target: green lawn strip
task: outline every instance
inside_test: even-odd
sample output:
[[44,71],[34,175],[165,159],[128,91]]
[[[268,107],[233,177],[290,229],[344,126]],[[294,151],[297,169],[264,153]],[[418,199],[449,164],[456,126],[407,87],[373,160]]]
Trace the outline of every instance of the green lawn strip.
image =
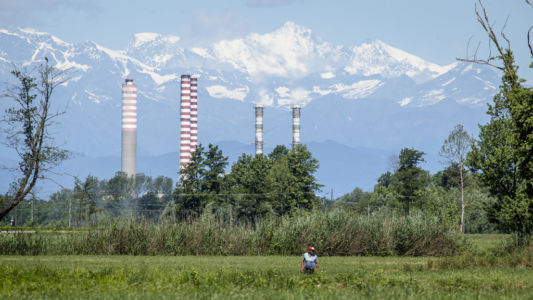
[[458,270],[427,270],[427,258],[395,257],[320,257],[321,270],[312,276],[299,274],[299,257],[265,256],[224,257],[220,256],[154,257],[118,256],[0,256],[0,298],[41,297],[93,298],[121,296],[129,298],[172,297],[180,296],[198,298],[208,297],[241,298],[252,294],[256,298],[303,298],[314,295],[326,298],[348,298],[354,295],[363,295],[379,298],[380,296],[410,298],[436,297],[440,295],[457,296],[496,295],[511,297],[533,293],[533,273],[532,269],[508,268],[485,268]]

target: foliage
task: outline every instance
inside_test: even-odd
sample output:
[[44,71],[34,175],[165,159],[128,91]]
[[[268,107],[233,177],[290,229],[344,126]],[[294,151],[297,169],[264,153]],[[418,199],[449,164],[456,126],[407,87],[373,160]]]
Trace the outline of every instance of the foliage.
[[439,154],[446,159],[449,166],[458,168],[457,185],[460,191],[460,231],[464,233],[464,223],[465,209],[466,205],[464,196],[465,180],[465,173],[464,166],[467,154],[471,147],[473,141],[469,134],[464,130],[463,126],[459,124],[451,131],[447,139],[445,140],[443,145]]
[[528,129],[523,114],[530,109],[523,106],[529,96],[533,105],[533,93],[530,89],[522,87],[521,82],[516,73],[517,68],[514,64],[513,54],[508,48],[501,59],[511,66],[509,73],[504,73],[499,93],[494,98],[494,104],[489,106],[487,113],[490,117],[489,123],[480,127],[479,139],[474,145],[468,158],[470,167],[477,172],[481,181],[498,200],[488,210],[490,219],[502,230],[516,232],[529,236],[533,231],[533,195],[529,193],[529,187],[533,173],[528,173],[528,166],[531,154],[524,150],[533,145],[526,133]]
[[115,176],[108,180],[99,180],[95,177],[90,175],[83,180],[76,179],[74,189],[68,189],[64,188],[52,194],[48,200],[38,199],[34,200],[33,207],[29,200],[24,201],[15,209],[8,216],[16,219],[18,225],[30,226],[30,212],[34,211],[34,225],[52,228],[59,227],[63,228],[73,226],[77,227],[94,226],[108,223],[119,217],[142,216],[148,220],[155,221],[159,220],[160,215],[164,208],[171,200],[173,181],[169,178],[160,175],[154,179],[143,174],[138,174],[133,177],[128,177],[125,173],[117,172]]
[[[515,63],[509,40],[502,31],[501,36],[505,41],[506,47],[495,33],[487,12],[481,0],[479,0],[480,10],[476,4],[476,13],[477,19],[497,52],[497,56],[490,56],[485,60],[480,60],[475,57],[466,61],[488,65],[500,69],[503,73],[499,92],[494,97],[494,104],[489,106],[487,113],[490,117],[489,123],[480,127],[479,139],[473,147],[472,152],[469,156],[469,164],[472,169],[478,172],[481,182],[490,189],[491,194],[496,197],[496,201],[488,210],[491,220],[502,230],[516,233],[523,237],[519,239],[525,243],[533,233],[533,95],[533,88],[524,86],[524,80],[518,77],[518,67]],[[533,49],[530,37],[531,27],[527,36],[527,43],[533,59]],[[527,5],[533,6],[530,1],[526,0]]]
[[200,144],[193,153],[190,162],[184,169],[180,170],[180,177],[173,195],[179,213],[195,213],[199,215],[209,202],[219,204],[225,202],[220,194],[225,191],[224,180],[225,175],[224,170],[228,163],[228,158],[223,156],[221,150],[216,146],[209,144],[207,150]]
[[304,146],[299,145],[290,151],[284,146],[277,146],[268,156],[260,155],[253,156],[244,154],[233,164],[229,174],[223,173],[228,160],[216,146],[209,145],[208,152],[200,145],[194,153],[188,166],[182,170],[180,182],[174,192],[175,205],[178,215],[189,217],[191,213],[197,215],[203,212],[208,205],[212,208],[233,206],[237,213],[236,217],[253,221],[258,218],[271,214],[284,215],[297,208],[311,209],[316,206],[318,201],[315,192],[322,186],[317,183],[314,174],[318,168],[318,162]]
[[181,223],[165,222],[156,224],[140,219],[133,219],[118,221],[100,228],[70,233],[49,234],[45,232],[0,235],[0,254],[36,255],[41,254],[117,254],[140,255],[254,255],[270,254],[293,255],[298,254],[310,244],[320,250],[321,255],[451,255],[456,249],[456,235],[437,218],[418,214],[405,216],[383,213],[375,213],[368,215],[356,215],[340,209],[326,211],[318,211],[308,212],[304,210],[279,217],[273,216],[259,220],[254,224],[238,221],[231,217],[231,211],[223,210],[214,213],[207,211],[198,218]]
[[16,104],[6,110],[6,117],[3,121],[7,124],[4,130],[5,134],[4,143],[16,152],[20,158],[15,182],[13,182],[11,191],[6,195],[7,199],[0,208],[0,221],[31,193],[38,180],[42,179],[49,170],[68,157],[68,152],[56,146],[50,134],[54,119],[62,113],[55,113],[52,109],[53,100],[52,96],[55,89],[64,82],[64,71],[61,71],[46,63],[39,66],[36,75],[31,72],[16,69],[11,72],[18,82],[6,91],[5,97],[12,98]]
[[95,176],[88,175],[85,181],[83,182],[76,178],[75,185],[73,193],[73,199],[77,204],[77,221],[79,227],[83,220],[88,224],[90,224],[91,216],[96,213],[96,204],[98,197],[98,180]]
[[423,155],[425,153],[411,148],[405,148],[400,151],[398,158],[398,169],[393,173],[387,172],[380,176],[377,187],[385,188],[388,193],[392,193],[394,198],[396,199],[394,205],[402,208],[407,215],[412,207],[416,207],[416,203],[420,200],[420,192],[428,182],[429,174],[418,166],[420,162],[424,162]]
[[253,156],[242,154],[232,166],[227,183],[231,190],[234,200],[234,204],[239,216],[249,219],[261,217],[273,211],[269,199],[269,195],[272,191],[270,189],[272,185],[270,174],[271,164],[271,160],[267,157],[261,154]]

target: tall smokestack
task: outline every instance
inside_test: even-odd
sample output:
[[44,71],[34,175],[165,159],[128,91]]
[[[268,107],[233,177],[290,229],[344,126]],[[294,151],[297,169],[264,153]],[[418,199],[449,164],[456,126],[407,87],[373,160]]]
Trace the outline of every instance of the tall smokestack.
[[190,132],[191,136],[190,143],[191,153],[195,151],[198,144],[198,121],[197,98],[197,77],[191,77],[190,82],[190,102],[191,108],[190,117],[191,123]]
[[292,108],[292,121],[293,119],[292,126],[292,148],[294,149],[296,146],[301,144],[300,139],[300,112],[301,108],[299,106],[295,105]]
[[255,151],[256,155],[258,154],[262,154],[263,152],[263,106],[262,106],[258,104],[255,107]]
[[129,176],[134,176],[136,173],[136,161],[137,139],[137,88],[132,79],[126,79],[125,82],[122,86],[122,157],[121,166],[122,172],[126,173]]
[[190,83],[190,75],[181,75],[181,88],[180,111],[180,170],[186,167],[190,161],[191,155],[191,106]]

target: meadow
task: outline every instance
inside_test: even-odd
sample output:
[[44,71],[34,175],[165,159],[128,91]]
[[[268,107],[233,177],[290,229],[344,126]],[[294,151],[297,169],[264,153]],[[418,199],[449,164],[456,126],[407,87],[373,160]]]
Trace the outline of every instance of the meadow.
[[[141,220],[120,221],[97,228],[63,229],[28,228],[15,232],[4,229],[0,234],[0,299],[74,298],[79,299],[125,298],[136,299],[150,298],[269,299],[345,299],[359,297],[379,299],[502,298],[510,299],[527,298],[533,295],[533,249],[515,249],[509,241],[510,236],[493,234],[462,235],[432,218],[414,214],[409,216],[377,215],[361,216],[335,210],[326,212],[316,212],[263,220],[254,224],[236,222],[213,215],[204,215],[200,218],[178,223],[152,223]],[[316,246],[321,267],[315,274],[309,275],[299,273],[301,255],[309,244]]]
[[336,299],[360,297],[380,299],[430,299],[455,298],[512,299],[527,298],[533,296],[533,272],[530,267],[482,267],[441,269],[438,264],[445,258],[411,257],[320,257],[320,270],[311,276],[299,273],[299,256],[91,256],[1,256],[0,261],[0,299],[73,298],[97,299],[110,298],[205,298],[220,299],[233,298],[278,299],[294,299],[311,298]]

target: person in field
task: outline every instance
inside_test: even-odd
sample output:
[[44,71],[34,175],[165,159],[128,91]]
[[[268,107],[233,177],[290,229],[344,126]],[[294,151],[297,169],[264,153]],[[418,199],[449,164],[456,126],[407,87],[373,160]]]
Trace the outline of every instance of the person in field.
[[314,273],[316,267],[317,271],[319,266],[318,264],[318,260],[317,255],[313,253],[315,250],[313,246],[309,246],[308,250],[309,251],[303,254],[303,258],[301,264],[301,272],[304,272],[309,274]]

